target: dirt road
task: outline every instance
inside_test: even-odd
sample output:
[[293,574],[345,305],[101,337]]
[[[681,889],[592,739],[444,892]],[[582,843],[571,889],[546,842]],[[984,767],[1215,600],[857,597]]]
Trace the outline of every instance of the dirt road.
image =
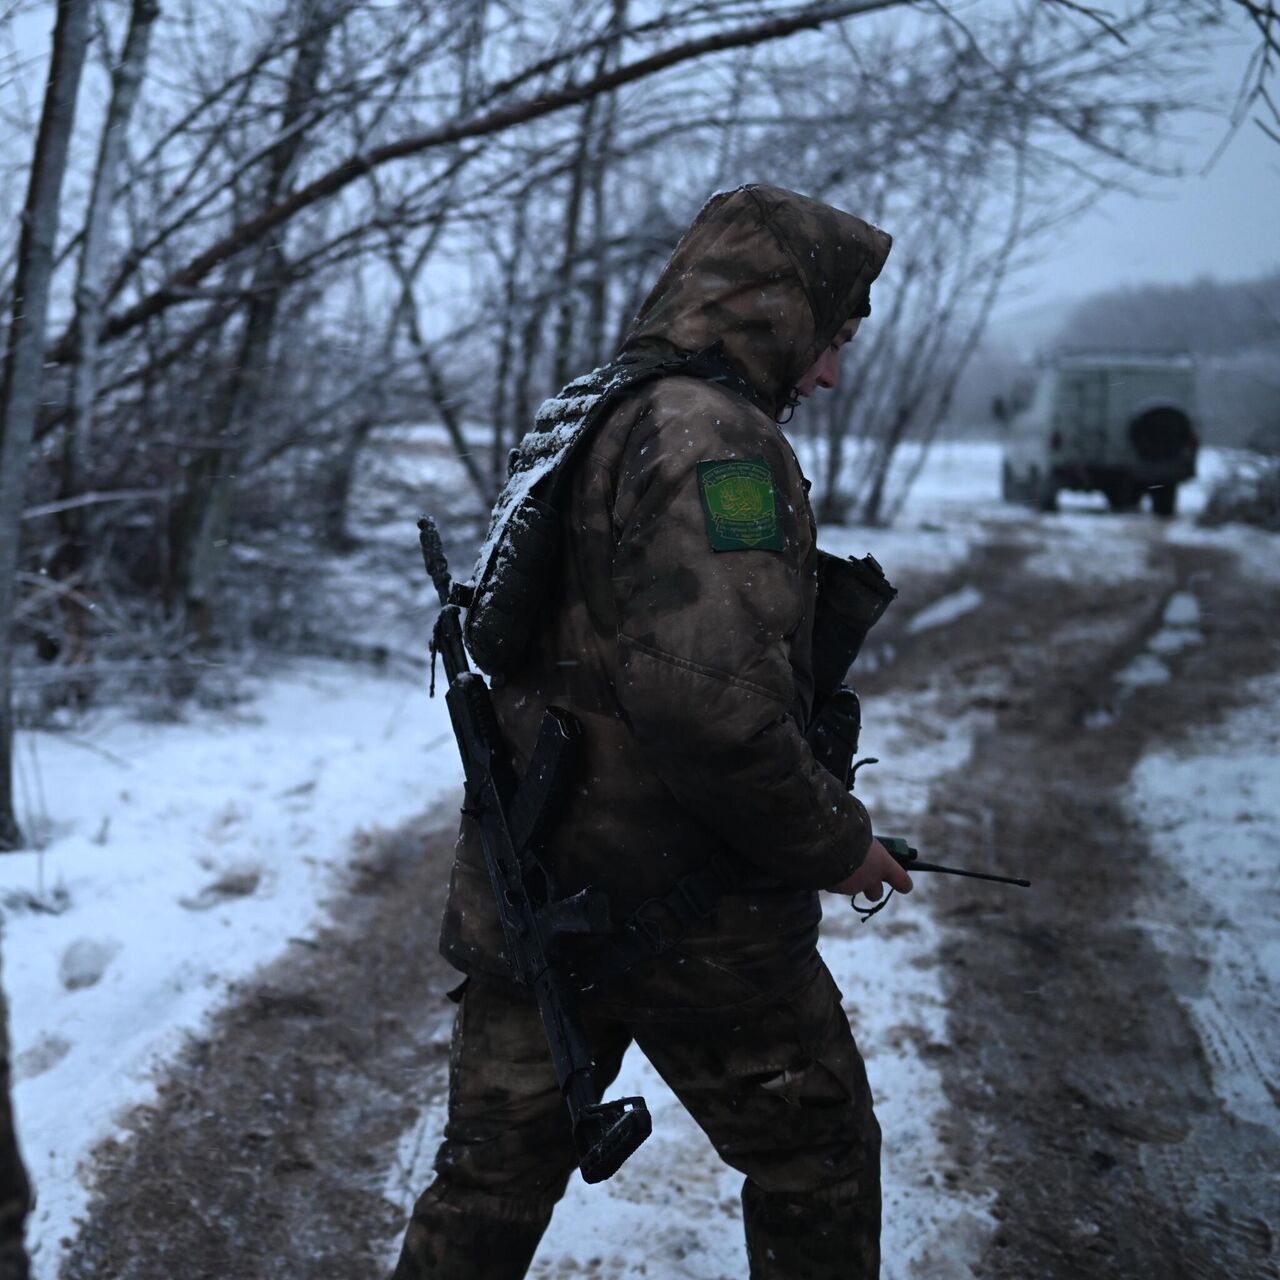
[[[1023,894],[931,880],[929,895],[944,926],[943,959],[950,1002],[949,1046],[933,1048],[953,1109],[947,1139],[970,1189],[992,1193],[998,1226],[977,1268],[982,1277],[1258,1278],[1276,1275],[1276,1131],[1240,1121],[1216,1098],[1204,1049],[1179,997],[1198,979],[1194,963],[1168,960],[1137,917],[1167,904],[1174,919],[1199,887],[1167,882],[1125,809],[1125,785],[1140,753],[1221,717],[1250,675],[1280,666],[1274,627],[1280,593],[1245,580],[1229,553],[1167,541],[1156,526],[1116,525],[1148,563],[1141,577],[1087,582],[1029,571],[1041,525],[992,524],[985,547],[958,573],[910,584],[877,640],[886,661],[859,685],[868,703],[929,682],[956,715],[979,705],[995,715],[966,766],[934,783],[922,844],[941,859],[1032,875],[1036,888]],[[96,1199],[61,1273],[67,1279],[377,1277],[402,1213],[387,1197],[403,1136],[444,1087],[451,975],[433,951],[450,841],[439,813],[366,849],[348,893],[334,905],[335,925],[263,974],[177,1062],[155,1105],[133,1117],[131,1141],[98,1151]],[[1194,593],[1204,617],[1202,643],[1171,659],[1174,681],[1130,689],[1114,679],[1143,649],[1175,590]],[[913,609],[971,585],[984,603],[948,625],[910,633]]]
[[348,893],[333,907],[336,924],[304,943],[296,941],[176,1062],[153,1105],[131,1117],[132,1142],[99,1148],[95,1160],[98,1188],[90,1218],[69,1250],[60,1274],[68,1280],[197,1280],[297,1280],[381,1275],[388,1241],[403,1229],[402,1210],[384,1197],[398,1142],[445,1086],[452,1007],[444,994],[458,978],[437,955],[434,944],[453,841],[441,812],[377,839],[359,852]]
[[[1280,596],[1240,577],[1229,557],[1202,549],[1169,547],[1156,539],[1142,587],[1097,585],[1087,594],[1017,572],[1024,548],[991,545],[972,572],[985,593],[984,608],[899,654],[893,680],[946,666],[959,710],[967,684],[996,667],[1008,682],[995,727],[979,735],[971,761],[934,787],[925,842],[959,864],[1033,876],[1032,892],[1008,893],[948,883],[940,891],[951,1050],[943,1072],[956,1121],[955,1141],[974,1188],[995,1187],[998,1228],[977,1270],[982,1277],[1101,1277],[1238,1280],[1277,1275],[1277,1130],[1241,1122],[1215,1095],[1204,1048],[1178,999],[1203,979],[1199,957],[1162,955],[1139,915],[1180,919],[1213,881],[1194,886],[1169,878],[1124,809],[1123,792],[1134,762],[1152,744],[1164,747],[1229,711],[1247,677],[1275,667],[1279,656],[1273,625]],[[1174,591],[1193,592],[1204,620],[1204,641],[1177,660],[1172,682],[1127,690],[1113,679],[1142,652]],[[1205,850],[1209,866],[1224,852]]]

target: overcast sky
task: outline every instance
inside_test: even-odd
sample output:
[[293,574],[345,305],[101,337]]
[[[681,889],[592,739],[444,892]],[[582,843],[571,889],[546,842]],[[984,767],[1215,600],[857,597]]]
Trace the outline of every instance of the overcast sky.
[[[1060,300],[1068,300],[1121,284],[1185,282],[1208,274],[1220,279],[1249,278],[1280,267],[1280,146],[1249,120],[1208,174],[1202,172],[1225,133],[1226,121],[1199,117],[1184,120],[1181,127],[1183,177],[1152,185],[1144,198],[1109,192],[1086,217],[1062,228],[1041,261],[1020,274],[997,311],[1004,318]],[[1207,58],[1206,84],[1227,105],[1233,102],[1253,43],[1242,39]]]

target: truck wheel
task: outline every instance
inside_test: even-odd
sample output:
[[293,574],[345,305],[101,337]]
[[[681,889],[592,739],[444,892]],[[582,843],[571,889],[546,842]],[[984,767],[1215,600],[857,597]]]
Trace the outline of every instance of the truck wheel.
[[1157,487],[1151,490],[1151,500],[1152,510],[1155,515],[1164,518],[1172,517],[1176,512],[1177,490],[1177,484],[1170,484]]
[[1115,512],[1130,512],[1136,509],[1139,504],[1141,495],[1136,485],[1130,478],[1120,478],[1112,481],[1104,490],[1110,509]]

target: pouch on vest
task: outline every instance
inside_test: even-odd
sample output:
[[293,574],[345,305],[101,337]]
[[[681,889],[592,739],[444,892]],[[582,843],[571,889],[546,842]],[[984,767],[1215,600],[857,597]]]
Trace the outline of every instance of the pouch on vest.
[[812,663],[815,689],[819,697],[831,697],[839,691],[870,630],[897,595],[877,561],[869,554],[860,560],[842,558],[818,550],[818,586],[812,646]]

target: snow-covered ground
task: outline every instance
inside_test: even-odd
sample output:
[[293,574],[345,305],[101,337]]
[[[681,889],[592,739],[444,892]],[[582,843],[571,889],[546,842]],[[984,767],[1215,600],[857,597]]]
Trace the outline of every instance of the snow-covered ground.
[[[428,702],[421,681],[334,663],[298,662],[248,683],[244,702],[219,710],[191,709],[180,723],[150,723],[104,714],[61,732],[19,734],[25,824],[44,833],[44,849],[0,859],[0,894],[5,916],[4,982],[10,995],[19,1129],[41,1201],[30,1227],[38,1280],[54,1280],[62,1247],[86,1201],[84,1161],[95,1144],[117,1131],[121,1113],[152,1095],[154,1075],[240,980],[319,926],[340,870],[358,851],[360,829],[398,824],[457,787],[461,778],[442,701]],[[945,1107],[940,1078],[921,1049],[946,1039],[940,984],[927,962],[937,937],[925,887],[863,928],[842,901],[829,900],[824,953],[841,987],[868,1067],[885,1133],[886,1276],[962,1277],[991,1229],[981,1197],[936,1192],[946,1160],[939,1134]],[[588,1273],[596,1257],[604,1276],[738,1276],[743,1266],[736,1183],[642,1058],[631,1056],[615,1089],[645,1094],[655,1115],[655,1136],[615,1179],[594,1189],[575,1182],[537,1257],[536,1276]],[[1268,786],[1276,794],[1274,731],[1260,712],[1206,743],[1204,756],[1144,764],[1135,803],[1151,804],[1179,828],[1161,834],[1167,857],[1190,859],[1211,825],[1230,824],[1257,854],[1259,878],[1270,850],[1272,895],[1276,828],[1263,820]],[[907,512],[893,530],[825,530],[822,544],[839,554],[874,554],[896,581],[956,566],[993,521],[1014,523],[1023,514],[998,503],[999,449],[991,444],[953,444],[932,451]],[[924,690],[867,709],[863,749],[887,760],[859,786],[873,812],[905,825],[923,809],[930,779],[963,763],[980,715],[940,723]],[[1221,542],[1263,562],[1275,544],[1242,530],[1200,532],[1181,520],[1135,539],[1115,538],[1117,528],[1154,529],[1150,517],[1096,518],[1101,503],[1079,498],[1044,523],[1055,548],[1038,569],[1047,574],[1140,575],[1148,536]],[[405,1207],[425,1182],[442,1118],[437,1111],[409,1136],[388,1193]],[[945,625],[983,602],[972,592],[938,602],[913,620],[916,629]],[[1248,910],[1270,903],[1272,930],[1253,959],[1276,973],[1275,902],[1254,891]],[[1211,766],[1214,782],[1185,813],[1150,799],[1205,783]],[[1205,936],[1217,971],[1232,976],[1253,960],[1212,940]],[[1254,1094],[1224,1067],[1223,1086],[1251,1107]],[[442,460],[407,437],[426,476]],[[1258,704],[1275,709],[1280,686],[1259,684]],[[1193,511],[1203,500],[1202,485],[1191,485],[1182,507]],[[1239,1050],[1277,1061],[1274,1043]],[[1168,619],[1170,636],[1191,624]],[[1222,465],[1210,452],[1205,472]]]
[[27,1230],[38,1280],[49,1280],[86,1199],[83,1160],[94,1145],[114,1131],[121,1112],[153,1096],[153,1074],[240,980],[316,928],[336,871],[359,852],[359,831],[404,822],[460,783],[460,770],[442,701],[429,702],[424,688],[334,663],[305,662],[251,684],[246,703],[219,711],[191,710],[180,723],[142,723],[105,716],[65,733],[25,733],[17,738],[27,829],[45,830],[45,849],[0,858],[0,892],[5,918],[4,980],[10,1001],[19,1132],[40,1201]]
[[[1280,1077],[1280,759],[1280,676],[1272,674],[1252,682],[1250,704],[1174,751],[1153,753],[1144,758],[1133,777],[1134,806],[1150,830],[1152,846],[1179,892],[1161,895],[1159,911],[1148,905],[1143,922],[1166,950],[1202,961],[1204,980],[1182,990],[1182,998],[1203,1044],[1217,1095],[1239,1118],[1274,1130]],[[1160,634],[1176,634],[1168,625]]]

